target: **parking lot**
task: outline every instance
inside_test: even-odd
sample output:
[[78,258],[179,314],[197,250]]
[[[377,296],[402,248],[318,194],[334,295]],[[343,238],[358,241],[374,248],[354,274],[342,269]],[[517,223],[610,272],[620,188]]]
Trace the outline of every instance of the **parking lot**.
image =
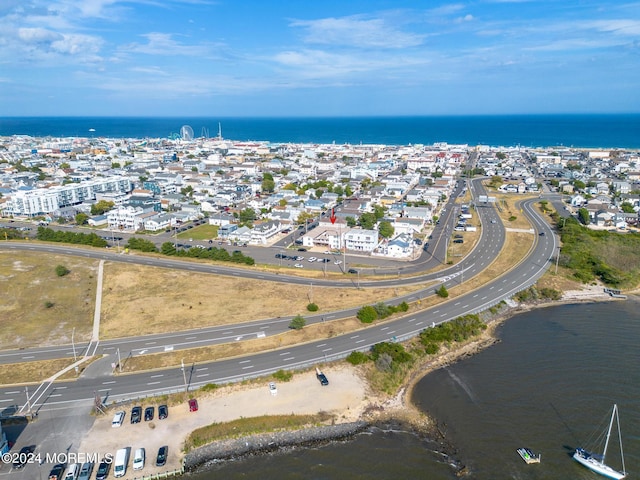
[[[180,468],[182,455],[181,448],[188,434],[199,427],[216,422],[230,421],[238,418],[274,414],[336,412],[340,414],[339,421],[350,421],[355,419],[367,403],[365,382],[351,368],[342,367],[325,371],[330,384],[322,386],[313,371],[296,374],[291,382],[275,382],[276,394],[267,381],[257,385],[237,385],[221,388],[205,396],[198,396],[198,411],[190,411],[188,403],[169,407],[168,418],[157,420],[157,407],[155,420],[130,424],[130,413],[134,404],[110,410],[108,414],[97,418],[92,428],[82,441],[78,451],[89,452],[115,453],[120,448],[131,447],[131,457],[136,448],[145,447],[147,457],[144,469],[133,474],[130,460],[126,478],[162,472]],[[168,446],[167,464],[163,467],[155,467],[155,461],[158,450],[163,444]],[[127,412],[122,426],[113,428],[111,425],[115,411],[123,409]],[[143,402],[137,402],[143,411],[148,405]]]

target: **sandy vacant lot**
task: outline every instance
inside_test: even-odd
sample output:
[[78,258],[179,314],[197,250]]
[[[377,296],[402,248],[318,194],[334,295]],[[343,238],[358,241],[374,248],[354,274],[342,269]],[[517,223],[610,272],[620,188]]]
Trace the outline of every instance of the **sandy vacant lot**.
[[[132,405],[127,406],[125,422],[120,428],[111,428],[113,413],[118,409],[110,409],[107,415],[98,418],[80,445],[79,452],[115,455],[116,449],[131,446],[131,457],[136,448],[145,447],[147,457],[144,470],[133,473],[130,460],[126,478],[131,479],[145,475],[180,468],[183,442],[192,430],[216,422],[224,422],[240,418],[274,414],[308,414],[325,412],[338,414],[340,422],[355,421],[366,407],[371,399],[365,382],[351,366],[341,366],[324,370],[330,382],[328,386],[322,387],[312,371],[296,374],[290,382],[277,382],[277,395],[273,396],[269,391],[267,379],[262,386],[246,386],[236,385],[222,388],[205,395],[196,395],[199,405],[198,412],[189,412],[187,404],[170,407],[168,419],[130,424],[130,413]],[[155,467],[155,459],[159,446],[169,446],[169,461],[165,467]]]

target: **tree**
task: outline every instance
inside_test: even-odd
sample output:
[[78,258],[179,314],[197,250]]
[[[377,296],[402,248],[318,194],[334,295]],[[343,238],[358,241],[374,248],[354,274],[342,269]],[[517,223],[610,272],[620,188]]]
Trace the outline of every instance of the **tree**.
[[189,185],[186,187],[181,188],[180,192],[182,195],[191,197],[193,194],[193,187],[190,185]]
[[300,315],[296,315],[291,321],[289,325],[289,329],[299,330],[303,328],[305,326],[306,322],[304,318]]
[[344,192],[345,196],[350,197],[353,195],[353,191],[350,185],[346,185]]
[[630,202],[624,202],[621,204],[621,208],[624,213],[633,213],[635,212],[633,206]]
[[256,213],[254,209],[252,208],[245,208],[239,212],[239,219],[241,223],[246,224],[251,224],[256,218]]
[[102,215],[106,212],[110,210],[114,207],[115,203],[111,201],[101,200],[91,205],[91,215]]
[[347,216],[345,219],[346,223],[348,227],[354,227],[358,224],[357,223],[355,218],[351,216]]
[[394,233],[394,228],[392,225],[389,221],[380,221],[378,229],[379,233],[383,238],[387,238],[387,239],[392,237]]
[[274,192],[275,188],[275,182],[272,175],[269,173],[264,173],[263,175],[263,179],[261,184],[261,188],[262,192],[270,193]]
[[374,213],[364,212],[359,218],[359,223],[362,228],[370,230],[374,228],[375,225],[377,220],[375,215]]
[[590,222],[590,218],[589,211],[585,208],[580,208],[577,213],[578,213],[578,218],[581,223],[587,226]]
[[376,220],[379,220],[383,218],[386,210],[384,206],[380,205],[376,205],[372,208],[374,208],[374,213]]
[[112,162],[111,167],[113,169],[117,169],[121,168],[121,164],[118,162]]
[[449,296],[448,291],[443,283],[440,288],[437,289],[435,293],[442,298],[446,298]]
[[303,225],[314,218],[314,215],[310,213],[306,212],[301,212],[296,220],[297,224]]
[[75,215],[75,221],[77,225],[83,225],[87,223],[89,219],[89,216],[86,214],[82,212],[81,212]]
[[583,190],[586,188],[586,184],[583,181],[579,180],[574,180],[573,182],[573,186],[577,189],[579,190]]

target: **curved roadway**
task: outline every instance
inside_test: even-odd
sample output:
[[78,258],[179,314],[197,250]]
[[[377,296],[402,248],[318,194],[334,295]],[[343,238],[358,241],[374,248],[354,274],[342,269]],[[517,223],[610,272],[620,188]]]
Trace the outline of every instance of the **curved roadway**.
[[[231,359],[165,370],[117,376],[98,374],[66,382],[46,383],[30,394],[31,408],[56,408],[56,405],[92,402],[97,394],[104,402],[193,389],[208,383],[223,383],[267,374],[277,370],[304,367],[344,357],[354,350],[365,350],[382,341],[399,341],[415,336],[425,328],[445,322],[464,314],[483,311],[535,283],[553,261],[558,241],[549,226],[533,208],[534,199],[522,203],[522,209],[537,230],[534,246],[525,260],[501,277],[469,293],[427,310],[363,330],[303,345]],[[91,347],[92,353],[106,354],[109,362],[115,361],[115,349],[119,348],[122,356],[184,348],[277,333],[288,329],[289,317],[191,331],[105,341]],[[479,243],[472,252],[454,267],[439,272],[412,277],[360,282],[360,286],[393,286],[437,280],[449,288],[479,273],[494,260],[504,243],[505,231],[492,205],[475,205],[483,226]],[[128,256],[102,251],[85,251],[54,245],[25,245],[2,244],[1,248],[31,249],[172,268],[184,268],[205,273],[247,276],[251,278],[307,284],[311,280],[255,271],[240,272],[232,268],[190,263],[172,259]],[[25,357],[50,358],[73,354],[70,346],[13,351],[3,351],[0,355],[1,362],[25,361]],[[455,208],[451,203],[441,221],[441,233],[434,237],[434,255],[429,256],[430,261],[441,263],[452,231]],[[24,404],[25,392],[15,387],[0,388],[0,401],[5,404]],[[433,294],[434,287],[402,297],[395,298],[393,302],[412,301]],[[356,308],[324,315],[324,319],[332,319],[355,314]],[[312,280],[315,285],[334,285],[340,283],[327,280]],[[407,266],[403,271],[407,272],[414,268],[425,269],[423,264]],[[307,317],[308,322],[323,321],[322,316]],[[90,348],[85,344],[76,346],[78,352]],[[472,182],[476,189],[481,189],[480,183]]]

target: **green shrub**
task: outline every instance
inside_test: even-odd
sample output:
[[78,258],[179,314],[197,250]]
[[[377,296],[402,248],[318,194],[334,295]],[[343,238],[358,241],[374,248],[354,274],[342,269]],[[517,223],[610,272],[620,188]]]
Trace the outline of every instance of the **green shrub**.
[[201,387],[200,386],[200,391],[205,392],[215,391],[220,386],[214,383],[208,383]]
[[52,308],[54,305],[54,303],[50,301],[46,301],[44,305],[46,309]]
[[307,308],[308,311],[313,312],[318,311],[319,309],[318,305],[315,303],[309,303],[306,308]]
[[435,292],[436,294],[442,298],[447,298],[449,295],[448,290],[447,290],[445,285],[443,283]]
[[64,276],[70,273],[70,270],[66,267],[62,265],[58,265],[55,269],[56,275],[60,277]]
[[289,329],[299,330],[303,328],[306,324],[306,322],[304,318],[300,315],[296,315],[291,321],[289,325]]
[[362,352],[357,351],[353,351],[346,357],[346,361],[347,361],[353,365],[359,365],[365,363],[370,359],[368,355]]
[[357,318],[363,323],[371,323],[378,318],[378,314],[376,310],[373,306],[363,306],[357,313]]
[[279,381],[283,382],[287,382],[291,380],[293,376],[293,372],[280,369],[272,374],[273,378]]

